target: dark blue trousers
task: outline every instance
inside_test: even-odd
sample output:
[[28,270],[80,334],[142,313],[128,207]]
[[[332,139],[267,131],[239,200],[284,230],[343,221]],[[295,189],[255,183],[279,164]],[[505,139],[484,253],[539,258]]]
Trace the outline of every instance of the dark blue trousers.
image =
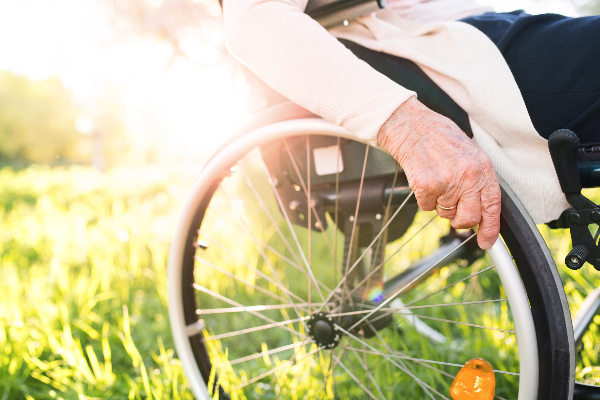
[[522,94],[534,125],[540,135],[546,138],[555,130],[564,128],[573,130],[585,144],[600,143],[600,16],[573,18],[550,14],[532,16],[521,12],[512,13],[490,13],[462,20],[482,31],[498,46],[513,74]]

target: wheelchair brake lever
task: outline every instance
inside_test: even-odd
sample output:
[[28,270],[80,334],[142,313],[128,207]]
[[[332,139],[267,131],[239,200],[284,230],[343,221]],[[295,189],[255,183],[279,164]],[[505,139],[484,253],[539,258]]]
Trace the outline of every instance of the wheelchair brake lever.
[[565,262],[570,269],[580,269],[586,261],[600,271],[600,252],[594,238],[587,227],[591,224],[600,224],[600,208],[581,194],[582,187],[577,164],[577,153],[580,143],[579,139],[575,133],[569,130],[557,130],[549,137],[548,142],[550,153],[561,188],[572,208],[565,210],[555,225],[559,228],[570,228],[573,248],[566,257]]

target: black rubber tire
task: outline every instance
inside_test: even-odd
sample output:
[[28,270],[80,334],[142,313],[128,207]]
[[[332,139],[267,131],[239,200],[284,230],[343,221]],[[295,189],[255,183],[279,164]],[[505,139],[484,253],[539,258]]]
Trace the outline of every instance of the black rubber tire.
[[507,184],[501,180],[502,192],[501,235],[513,257],[525,286],[532,310],[536,331],[538,345],[540,374],[539,383],[538,400],[572,400],[573,390],[575,379],[575,354],[572,324],[567,301],[559,274],[551,255],[541,235],[525,209]]

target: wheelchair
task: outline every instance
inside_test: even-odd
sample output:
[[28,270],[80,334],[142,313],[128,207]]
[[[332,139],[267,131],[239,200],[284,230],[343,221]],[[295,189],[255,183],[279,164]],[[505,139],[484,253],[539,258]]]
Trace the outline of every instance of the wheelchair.
[[[420,211],[401,167],[392,157],[357,140],[343,129],[323,120],[291,102],[278,102],[240,129],[203,168],[189,195],[172,241],[168,273],[170,323],[177,351],[196,398],[243,399],[296,398],[450,399],[449,388],[461,367],[470,359],[481,358],[490,363],[495,375],[495,398],[529,400],[600,399],[596,387],[575,384],[575,346],[597,311],[600,295],[595,292],[578,315],[575,333],[561,279],[545,242],[523,206],[507,184],[500,179],[502,193],[501,238],[487,253],[478,249],[474,231],[455,231],[434,212]],[[422,103],[455,121],[469,135],[468,115],[412,62],[372,51],[342,40],[355,54],[403,86],[417,92]],[[568,188],[574,206],[554,225],[572,228],[574,249],[567,258],[576,264],[595,260],[595,246],[580,228],[593,219],[594,207],[575,195],[576,188]],[[562,142],[552,154],[562,184],[568,186],[577,170],[576,142],[566,154]],[[596,158],[588,148],[585,167],[580,164],[584,185],[599,185],[590,178]],[[582,216],[576,224],[572,212]]]

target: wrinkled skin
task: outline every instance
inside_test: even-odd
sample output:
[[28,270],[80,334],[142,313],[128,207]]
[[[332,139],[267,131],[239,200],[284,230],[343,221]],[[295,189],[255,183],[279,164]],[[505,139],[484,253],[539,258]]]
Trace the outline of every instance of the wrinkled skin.
[[[469,228],[479,225],[478,236],[478,244],[483,249],[489,249],[497,240],[500,227],[501,192],[491,160],[484,151],[453,122],[447,118],[430,110],[415,98],[411,98],[399,107],[381,128],[378,135],[378,144],[398,161],[406,173],[410,187],[414,191],[419,207],[425,211],[436,210],[440,217],[449,219],[453,227],[459,229]],[[455,209],[442,211],[435,203],[448,208],[456,205]]]

